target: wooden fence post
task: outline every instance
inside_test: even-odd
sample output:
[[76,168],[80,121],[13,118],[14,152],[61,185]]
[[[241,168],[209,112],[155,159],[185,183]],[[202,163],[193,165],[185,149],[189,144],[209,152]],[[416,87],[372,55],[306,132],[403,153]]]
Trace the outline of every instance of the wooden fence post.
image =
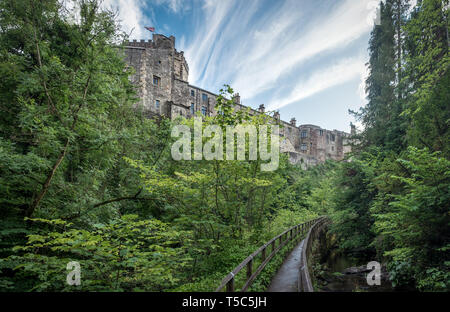
[[226,291],[229,292],[234,292],[235,287],[234,282],[234,275],[228,282],[226,285]]
[[251,278],[250,277],[252,276],[252,269],[253,263],[253,259],[251,259],[247,264],[247,280]]

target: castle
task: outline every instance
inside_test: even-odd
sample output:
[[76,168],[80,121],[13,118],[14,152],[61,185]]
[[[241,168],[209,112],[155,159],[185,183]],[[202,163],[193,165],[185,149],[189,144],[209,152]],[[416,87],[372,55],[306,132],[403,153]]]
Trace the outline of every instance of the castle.
[[[199,112],[206,116],[213,116],[217,114],[214,108],[217,94],[211,92],[192,85],[188,81],[189,69],[183,51],[179,52],[175,49],[175,37],[169,37],[159,34],[153,34],[153,40],[129,41],[124,45],[126,63],[135,69],[135,73],[131,78],[132,82],[138,86],[138,94],[145,113],[149,117],[157,115],[175,118],[179,116],[190,117]],[[274,118],[284,126],[280,128],[281,142],[281,152],[289,153],[291,163],[298,163],[304,166],[312,166],[324,162],[328,159],[343,160],[346,153],[350,152],[349,140],[350,134],[336,130],[328,130],[312,125],[297,125],[294,117],[289,123],[281,120],[279,113],[275,111]],[[237,109],[243,109],[248,107],[242,105],[239,94],[233,97]],[[263,104],[256,110],[250,110],[252,114],[264,113],[265,108]]]

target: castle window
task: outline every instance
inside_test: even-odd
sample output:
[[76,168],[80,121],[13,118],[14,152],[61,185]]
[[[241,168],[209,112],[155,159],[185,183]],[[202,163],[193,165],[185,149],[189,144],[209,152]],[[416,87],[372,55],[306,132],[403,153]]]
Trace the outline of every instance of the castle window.
[[195,91],[193,90],[191,90],[191,96],[194,97],[195,95]]
[[206,116],[207,110],[208,109],[204,106],[203,105],[201,110],[203,115]]
[[305,130],[304,129],[301,133],[301,138],[307,138],[307,131]]
[[207,94],[203,93],[202,95],[202,99],[205,103],[206,102],[208,101],[208,97]]
[[160,108],[160,102],[161,101],[157,100],[155,102],[155,108],[158,109]]
[[334,151],[334,146],[333,147],[332,145],[331,150]]
[[195,108],[194,103],[191,103],[190,110],[190,111],[193,116]]
[[160,77],[156,76],[153,76],[153,84],[156,86],[160,85],[160,79],[161,81]]
[[323,130],[319,130],[319,135],[322,136],[323,136]]
[[331,136],[331,141],[335,142],[333,141],[335,141],[335,136],[333,133]]
[[301,147],[302,152],[303,151],[307,151],[307,144],[302,144]]

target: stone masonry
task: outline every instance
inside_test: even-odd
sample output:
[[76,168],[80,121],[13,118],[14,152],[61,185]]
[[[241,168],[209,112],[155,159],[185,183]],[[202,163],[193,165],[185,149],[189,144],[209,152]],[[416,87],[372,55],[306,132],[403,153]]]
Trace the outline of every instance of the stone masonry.
[[[208,116],[213,116],[217,113],[214,108],[217,94],[189,84],[188,80],[189,70],[183,51],[179,52],[175,49],[175,36],[168,37],[155,33],[152,40],[130,41],[125,46],[125,58],[127,63],[135,69],[135,73],[131,78],[132,82],[138,86],[138,94],[144,113],[150,117],[155,116],[165,116],[173,119],[179,116],[191,117],[198,112]],[[281,142],[281,152],[289,153],[291,162],[301,164],[305,167],[312,166],[324,162],[328,159],[343,160],[345,155],[350,151],[349,140],[350,134],[340,131],[323,129],[314,125],[297,125],[294,117],[289,123],[281,120],[278,112],[273,115],[283,127],[280,128]],[[241,103],[239,94],[235,94],[234,100],[238,108],[247,108]],[[251,110],[251,114],[264,113],[265,109],[263,103],[258,110]]]

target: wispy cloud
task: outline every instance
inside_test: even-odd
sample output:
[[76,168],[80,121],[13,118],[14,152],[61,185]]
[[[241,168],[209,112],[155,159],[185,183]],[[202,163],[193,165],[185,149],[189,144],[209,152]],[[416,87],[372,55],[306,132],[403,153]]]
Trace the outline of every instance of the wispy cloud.
[[205,0],[202,8],[200,9],[204,10],[204,19],[197,20],[193,28],[196,34],[187,48],[186,53],[190,66],[190,74],[191,78],[194,77],[197,82],[206,70],[213,72],[212,66],[208,66],[212,54],[217,52],[216,42],[220,42],[220,37],[221,29],[225,23],[225,18],[230,15],[230,11],[236,3],[236,0],[224,1],[218,1],[214,2],[210,0]]
[[364,70],[364,63],[358,58],[351,59],[345,59],[334,65],[329,67],[320,69],[314,72],[314,74],[304,81],[298,81],[298,82],[287,96],[273,100],[269,105],[269,110],[276,110],[292,103],[297,102],[309,97],[329,88],[336,86],[358,77]]
[[[244,90],[243,93],[244,98],[250,98],[261,92],[266,90],[272,86],[281,76],[286,74],[295,67],[304,62],[319,54],[345,45],[358,38],[362,34],[369,30],[369,26],[366,21],[367,10],[364,1],[358,1],[351,0],[346,1],[328,16],[320,16],[299,34],[299,32],[291,32],[288,40],[280,37],[279,44],[274,43],[278,49],[272,49],[261,57],[247,64],[240,69],[234,82],[236,88]],[[294,27],[299,18],[292,14],[288,24]]]
[[[304,1],[287,0],[268,12],[259,12],[258,1],[217,1],[205,0],[203,8],[206,19],[202,21],[199,28],[193,28],[196,35],[187,48],[187,55],[191,70],[190,75],[192,82],[207,87],[215,87],[231,82],[232,86],[241,93],[242,99],[250,99],[273,88],[295,69],[301,71],[301,65],[309,60],[326,52],[341,48],[350,43],[369,31],[371,27],[367,22],[367,17],[370,13],[368,6],[369,0],[343,0],[338,5],[329,2],[330,6],[322,6],[321,11],[316,8],[306,9]],[[294,85],[306,80],[304,76],[298,74],[297,81],[289,81]],[[311,77],[320,77],[321,71]],[[314,17],[309,16],[311,12],[315,12]]]
[[186,1],[180,0],[156,0],[156,4],[159,5],[166,5],[172,12],[177,13],[183,10],[183,5],[186,5]]

